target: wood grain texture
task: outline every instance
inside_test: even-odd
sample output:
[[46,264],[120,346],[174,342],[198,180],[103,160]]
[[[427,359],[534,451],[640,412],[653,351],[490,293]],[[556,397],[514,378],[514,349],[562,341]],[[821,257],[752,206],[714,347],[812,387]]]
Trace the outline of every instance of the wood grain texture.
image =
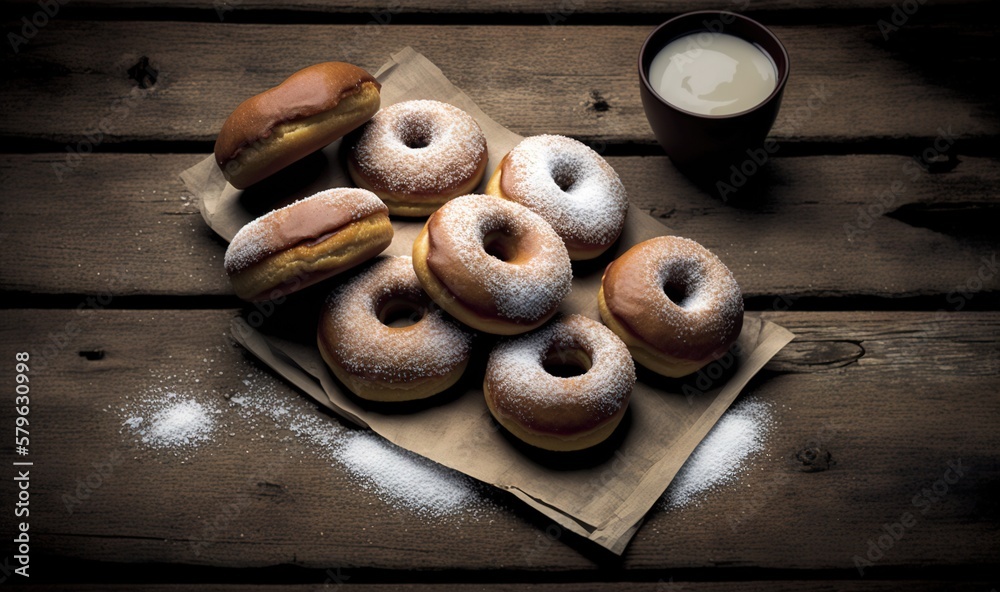
[[[959,311],[981,292],[997,292],[1000,282],[995,266],[999,169],[994,159],[964,157],[950,172],[926,173],[906,157],[874,155],[778,158],[724,202],[712,188],[702,189],[677,172],[664,157],[610,157],[634,202],[682,235],[696,239],[714,251],[730,266],[747,296],[942,296],[939,307]],[[53,294],[164,295],[226,295],[232,293],[221,265],[225,246],[206,226],[176,174],[201,159],[196,155],[95,154],[85,157],[59,182],[52,165],[66,163],[62,154],[0,156],[0,194],[11,196],[0,214],[0,243],[12,255],[0,269],[0,285],[7,290]],[[927,216],[898,219],[878,212],[930,212]],[[789,304],[775,301],[782,311]]]
[[[302,416],[322,416],[281,381],[268,379],[226,335],[233,311],[57,311],[17,310],[0,316],[0,351],[32,351],[33,459],[39,469],[31,483],[33,499],[46,501],[32,507],[32,547],[35,553],[94,560],[240,566],[297,565],[316,568],[375,569],[567,571],[603,568],[654,570],[669,579],[671,569],[703,568],[854,569],[853,555],[866,553],[868,541],[906,512],[916,513],[916,522],[878,563],[883,566],[962,566],[978,569],[997,564],[1000,539],[996,501],[1000,486],[1000,398],[996,397],[1000,364],[1000,313],[766,313],[799,335],[746,389],[744,395],[770,404],[774,420],[766,445],[737,483],[723,487],[683,510],[654,510],[621,560],[594,555],[567,536],[545,531],[547,525],[510,500],[484,493],[489,502],[476,512],[431,521],[368,492],[320,447],[269,421],[249,421],[232,409],[223,396],[273,391],[280,400],[302,404]],[[122,424],[135,400],[170,390],[220,408],[214,440],[189,454],[151,450],[136,442]],[[922,513],[912,498],[931,486],[959,459],[967,472]],[[115,454],[121,462],[67,512],[64,500]],[[13,480],[1,481],[0,496],[11,499]],[[12,407],[3,406],[0,421],[10,425]]]
[[[395,52],[408,45],[423,53],[497,121],[521,134],[557,133],[606,142],[654,143],[638,94],[636,53],[653,26],[508,26],[308,25],[239,25],[181,22],[98,22],[54,20],[16,54],[4,52],[0,65],[8,74],[0,84],[0,136],[58,142],[87,151],[87,142],[102,144],[131,141],[212,141],[226,118],[239,102],[272,86],[306,65],[335,58],[375,71]],[[1000,132],[993,96],[980,73],[996,68],[996,49],[988,25],[978,23],[914,25],[899,31],[887,45],[874,25],[773,27],[791,55],[792,73],[772,136],[780,142],[930,141],[944,131],[958,139],[981,141]],[[489,52],[469,51],[488,46]]]
[[632,592],[725,592],[751,590],[818,592],[879,592],[905,589],[917,592],[954,591],[981,592],[992,587],[987,581],[973,582],[889,581],[821,581],[795,580],[724,582],[671,581],[664,579],[659,582],[615,582],[533,583],[455,584],[444,583],[424,584],[371,584],[357,585],[347,582],[317,588],[317,584],[275,585],[182,584],[76,585],[55,585],[24,587],[12,586],[9,590],[38,590],[50,592],[92,592],[99,591],[162,592],[311,592],[330,589],[345,592],[360,590],[367,592],[509,592],[526,590],[530,592]]
[[[704,2],[697,0],[674,0],[654,2],[647,0],[498,0],[471,2],[456,0],[224,0],[73,0],[73,8],[179,8],[213,10],[261,10],[302,11],[336,13],[462,13],[480,13],[539,14],[552,16],[552,23],[558,24],[574,15],[583,14],[645,13],[668,14],[707,9]],[[862,9],[881,10],[887,7],[882,0],[752,0],[731,0],[710,8],[744,11],[807,11],[826,10],[839,12]],[[987,2],[971,0],[937,0],[933,6],[959,7],[964,6],[984,6]],[[7,0],[12,5],[37,5],[37,0]]]

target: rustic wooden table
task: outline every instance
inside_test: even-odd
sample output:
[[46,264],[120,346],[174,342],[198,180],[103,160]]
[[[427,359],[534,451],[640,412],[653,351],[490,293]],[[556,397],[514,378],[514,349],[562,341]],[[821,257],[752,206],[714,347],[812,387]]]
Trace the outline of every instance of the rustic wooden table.
[[[6,542],[0,580],[15,584],[46,582],[53,589],[224,589],[303,590],[317,587],[389,589],[727,590],[754,587],[785,590],[996,589],[1000,580],[1000,303],[997,274],[1000,121],[992,78],[998,70],[996,14],[990,2],[854,0],[719,2],[767,23],[788,47],[793,71],[772,136],[781,150],[724,201],[712,187],[696,186],[674,169],[655,143],[642,111],[635,71],[637,49],[652,27],[674,14],[705,7],[695,0],[403,1],[370,4],[359,0],[10,0],[3,7],[5,47],[0,95],[0,240],[3,250],[0,349],[7,395],[0,411],[3,446],[0,534]],[[593,143],[618,171],[635,203],[713,250],[731,267],[745,292],[748,310],[786,326],[799,335],[748,387],[744,395],[771,402],[777,424],[750,471],[693,506],[674,511],[654,509],[622,558],[601,553],[498,494],[475,520],[452,524],[392,506],[288,433],[264,423],[246,429],[238,416],[225,418],[232,431],[192,453],[177,455],[143,449],[123,426],[121,408],[175,383],[203,402],[240,392],[248,372],[287,401],[305,400],[228,339],[229,320],[248,311],[232,294],[221,264],[225,245],[206,227],[176,174],[210,153],[216,131],[235,104],[307,64],[341,58],[373,71],[407,44],[424,53],[496,120],[520,134],[561,133]],[[15,455],[15,353],[30,352],[30,455]],[[11,542],[22,519],[30,521],[30,580],[11,572],[18,564]],[[19,485],[12,461],[30,459],[30,518],[14,518]],[[326,419],[308,403],[304,413]]]

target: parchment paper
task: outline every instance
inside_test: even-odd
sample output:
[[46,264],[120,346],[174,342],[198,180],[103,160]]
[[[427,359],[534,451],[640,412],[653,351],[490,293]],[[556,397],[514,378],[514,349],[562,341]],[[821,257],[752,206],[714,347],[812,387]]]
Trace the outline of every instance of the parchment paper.
[[[523,446],[492,420],[482,394],[482,362],[494,340],[486,335],[476,343],[476,358],[457,387],[425,403],[407,408],[406,412],[367,403],[351,395],[328,371],[314,343],[319,299],[295,295],[276,307],[274,316],[261,323],[262,314],[233,320],[233,337],[261,360],[320,403],[353,423],[368,427],[395,444],[509,492],[571,532],[581,535],[616,554],[622,553],[648,511],[665,490],[684,462],[752,377],[794,335],[778,325],[747,315],[740,338],[728,355],[686,379],[666,379],[641,368],[628,412],[620,427],[607,443],[582,453],[547,453]],[[213,230],[229,241],[245,223],[271,209],[329,187],[351,185],[336,142],[308,161],[242,192],[227,184],[211,156],[180,175],[190,191],[199,198],[202,215]],[[431,62],[411,48],[404,48],[375,74],[382,86],[382,107],[404,100],[430,98],[453,104],[470,113],[485,131],[490,157],[485,182],[502,157],[522,139],[488,117]],[[560,309],[600,319],[596,299],[604,266],[632,245],[655,236],[671,234],[668,228],[632,206],[621,240],[597,261],[574,264],[574,287]],[[408,255],[423,220],[394,220],[395,237],[386,254]],[[326,282],[324,292],[338,283],[336,279]]]

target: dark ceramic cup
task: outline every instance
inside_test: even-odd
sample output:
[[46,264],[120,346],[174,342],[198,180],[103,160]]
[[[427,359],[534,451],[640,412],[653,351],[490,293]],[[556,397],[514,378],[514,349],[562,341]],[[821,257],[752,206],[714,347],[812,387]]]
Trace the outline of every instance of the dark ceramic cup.
[[[658,27],[648,36],[639,53],[638,62],[641,98],[646,116],[659,143],[674,163],[682,167],[705,168],[717,167],[747,151],[762,145],[776,118],[789,73],[789,60],[786,50],[774,34],[758,22],[744,16],[724,11],[699,11],[684,14],[667,21]],[[713,32],[734,35],[757,45],[770,55],[777,69],[777,84],[771,94],[759,104],[742,112],[726,115],[707,115],[695,113],[673,105],[661,97],[653,88],[649,80],[649,69],[654,58],[663,47],[677,38],[698,32]]]

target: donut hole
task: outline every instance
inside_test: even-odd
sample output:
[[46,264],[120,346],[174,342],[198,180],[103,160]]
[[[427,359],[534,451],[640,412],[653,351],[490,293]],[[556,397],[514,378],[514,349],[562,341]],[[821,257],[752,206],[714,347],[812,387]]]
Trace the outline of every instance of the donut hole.
[[555,345],[546,352],[542,362],[543,369],[550,375],[561,378],[570,378],[582,375],[589,371],[592,365],[591,359],[588,353],[579,347],[568,347]]
[[687,282],[681,281],[674,279],[669,279],[664,282],[663,291],[670,300],[679,306],[683,306],[685,301],[690,297],[691,291]]
[[405,145],[409,148],[414,149],[426,148],[430,143],[430,139],[422,135],[417,135],[405,141]]
[[509,262],[517,257],[517,247],[515,238],[503,230],[495,230],[487,233],[484,238],[483,245],[487,254],[500,260],[505,262]]
[[661,271],[662,288],[665,295],[671,302],[680,307],[686,308],[691,306],[700,286],[704,281],[704,272],[702,267],[697,261],[682,257],[667,263]]
[[401,137],[403,144],[411,149],[419,149],[424,148],[430,145],[432,138],[430,127],[419,122],[410,122],[403,126]]
[[421,321],[428,312],[426,305],[415,298],[399,297],[392,297],[386,299],[377,306],[377,318],[385,325],[392,328],[401,328],[411,326]]
[[564,161],[560,161],[553,164],[551,171],[552,178],[561,191],[568,192],[576,182],[577,178],[576,172],[570,163]]

